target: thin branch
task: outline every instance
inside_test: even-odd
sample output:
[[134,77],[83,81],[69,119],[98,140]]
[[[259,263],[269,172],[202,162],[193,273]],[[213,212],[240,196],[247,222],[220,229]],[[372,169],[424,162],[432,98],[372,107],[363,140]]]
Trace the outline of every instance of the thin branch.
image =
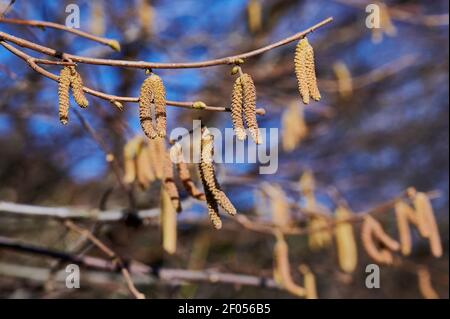
[[88,239],[108,257],[115,263],[117,264],[127,284],[128,288],[132,294],[136,299],[145,299],[145,295],[138,291],[134,284],[132,280],[129,272],[121,258],[111,249],[106,245],[91,232],[88,230],[72,222],[73,221],[65,220],[64,225],[69,229]]
[[64,25],[52,22],[45,21],[31,20],[23,20],[19,19],[7,18],[0,17],[0,23],[4,23],[20,25],[24,25],[33,27],[37,27],[42,29],[47,28],[51,28],[65,31],[90,40],[109,46],[116,51],[120,51],[120,47],[117,40],[96,36],[92,34],[79,30],[75,28],[70,28]]
[[255,50],[240,54],[217,59],[196,62],[176,63],[158,63],[139,61],[134,61],[107,59],[90,58],[61,52],[9,34],[0,31],[0,39],[14,43],[22,47],[26,48],[58,58],[70,60],[81,63],[99,65],[103,65],[145,69],[174,69],[197,68],[201,68],[222,65],[228,65],[235,64],[238,60],[253,57],[303,38],[310,33],[327,24],[333,21],[333,17],[329,17],[309,28],[279,41]]
[[[165,282],[173,284],[174,281],[185,282],[200,282],[249,286],[274,289],[282,289],[273,279],[265,277],[261,277],[242,274],[222,273],[215,270],[203,270],[199,271],[193,270],[162,268],[155,268],[132,260],[127,262],[128,268],[130,274],[152,276]],[[22,243],[16,240],[0,236],[0,248],[26,253],[49,257],[76,264],[87,268],[111,272],[115,272],[119,271],[116,264],[109,260],[87,256],[78,256],[55,250],[45,248],[29,244]]]
[[[1,45],[14,54],[25,61],[33,70],[42,75],[56,82],[59,82],[59,76],[56,75],[39,66],[36,61],[42,61],[42,59],[37,59],[31,56],[9,44],[3,41],[0,41]],[[112,95],[108,94],[92,89],[88,87],[84,86],[83,91],[93,96],[95,96],[110,102],[121,110],[121,106],[118,106],[112,102],[126,102],[139,103],[139,97],[128,97]],[[167,100],[165,104],[172,106],[192,109],[196,109],[193,104],[196,102],[187,102],[171,101]],[[205,106],[202,110],[222,112],[230,112],[231,108],[212,106]],[[262,108],[258,108],[255,112],[260,115],[265,115],[265,110]],[[52,64],[50,60],[45,60],[48,64]],[[69,62],[68,62],[70,66],[74,62]]]

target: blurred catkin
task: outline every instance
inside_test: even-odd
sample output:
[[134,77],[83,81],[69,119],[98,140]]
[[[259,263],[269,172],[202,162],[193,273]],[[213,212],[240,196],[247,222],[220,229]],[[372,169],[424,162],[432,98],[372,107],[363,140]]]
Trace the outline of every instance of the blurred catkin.
[[431,280],[431,275],[428,269],[424,266],[419,266],[417,270],[417,274],[418,282],[419,289],[424,299],[439,299],[439,296],[435,289],[433,288]]
[[163,159],[163,185],[169,196],[171,201],[174,208],[177,212],[181,212],[182,209],[178,190],[174,180],[173,164],[170,158],[169,152],[165,151]]
[[305,296],[305,289],[296,284],[293,280],[291,276],[288,246],[286,242],[282,233],[278,231],[275,234],[276,238],[276,242],[274,246],[274,279],[279,282],[289,292],[297,296],[301,297]]
[[420,192],[416,192],[414,199],[414,204],[416,212],[419,225],[419,230],[422,236],[429,239],[431,252],[436,257],[441,257],[443,252],[439,231],[434,214],[432,206],[427,194]]
[[262,6],[260,0],[249,0],[247,6],[247,19],[249,31],[254,34],[260,31],[262,27]]
[[176,250],[177,242],[177,215],[172,203],[170,196],[167,192],[163,186],[161,189],[161,222],[162,240],[162,244],[163,248],[166,252],[170,254],[174,254]]
[[[361,230],[361,239],[364,247],[367,253],[372,259],[378,263],[383,264],[393,264],[393,256],[391,251],[396,251],[400,249],[399,243],[386,234],[383,229],[380,223],[370,216],[365,216],[363,224]],[[377,242],[381,243],[387,248],[378,248]]]
[[342,62],[338,62],[333,65],[333,70],[335,74],[337,81],[339,95],[343,98],[347,98],[351,96],[353,93],[353,82],[351,74],[346,64]]
[[243,120],[243,89],[240,77],[238,77],[235,81],[232,92],[231,103],[231,116],[234,129],[237,139],[242,141],[246,139],[246,134],[244,125]]
[[407,204],[403,201],[397,201],[395,205],[395,210],[397,226],[400,240],[401,250],[402,254],[406,256],[410,255],[412,247],[411,231],[409,225],[410,222],[417,226],[418,224],[416,215],[413,209]]
[[205,194],[198,189],[192,179],[189,169],[188,164],[184,160],[183,154],[183,150],[181,144],[177,142],[171,147],[170,152],[171,159],[175,162],[176,168],[180,179],[187,193],[191,196],[197,199],[201,200],[205,200]]
[[60,72],[59,84],[58,88],[59,108],[59,116],[60,122],[65,126],[68,122],[68,117],[70,102],[69,95],[69,91],[71,79],[71,71],[69,67],[64,67]]
[[314,274],[313,274],[308,266],[302,263],[299,267],[299,271],[304,277],[304,282],[305,298],[308,299],[318,299],[317,289],[316,286],[316,282]]
[[286,111],[284,111],[282,118],[282,147],[285,152],[290,152],[300,145],[301,141],[306,137],[308,133],[308,128],[304,116],[304,109],[303,105],[297,106],[296,103],[291,103]]
[[335,236],[337,249],[338,259],[340,267],[344,272],[351,273],[354,271],[357,265],[357,247],[354,235],[353,225],[347,220],[353,215],[351,211],[345,207],[341,206],[336,209],[335,216],[336,225],[335,230]]

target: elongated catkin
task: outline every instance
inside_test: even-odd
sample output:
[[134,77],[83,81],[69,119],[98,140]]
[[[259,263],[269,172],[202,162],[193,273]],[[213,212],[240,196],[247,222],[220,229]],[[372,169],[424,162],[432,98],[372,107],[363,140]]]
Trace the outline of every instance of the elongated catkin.
[[262,183],[261,190],[269,197],[272,214],[272,220],[273,224],[281,228],[288,227],[291,221],[290,218],[290,209],[287,197],[280,185],[272,185],[268,183]]
[[417,226],[417,219],[414,210],[407,204],[403,201],[397,201],[395,205],[395,210],[397,226],[398,231],[400,240],[401,250],[402,254],[406,256],[410,255],[412,247],[412,242],[410,229],[409,224],[411,222]]
[[277,277],[277,280],[279,280],[284,288],[289,292],[297,296],[302,297],[305,295],[305,289],[296,284],[293,280],[291,276],[289,259],[289,255],[288,246],[281,232],[276,232],[276,242],[274,248],[274,269],[274,273]]
[[352,224],[347,221],[352,215],[349,209],[341,206],[336,209],[335,216],[336,225],[335,230],[335,236],[337,249],[338,259],[340,267],[344,272],[351,273],[354,271],[357,265],[357,247]]
[[431,280],[431,275],[428,269],[429,268],[423,267],[425,266],[420,266],[417,270],[418,283],[419,289],[424,299],[439,299],[439,296],[435,289],[433,288]]
[[152,78],[153,75],[148,77],[144,81],[141,87],[139,99],[139,114],[140,124],[145,134],[148,138],[153,139],[157,136],[157,133],[153,123],[152,111],[151,107],[154,96],[153,88],[154,82],[154,78]]
[[152,166],[148,152],[148,148],[146,146],[143,140],[138,151],[136,163],[137,169],[137,178],[141,187],[146,190],[155,179],[154,172],[153,174]]
[[64,67],[60,72],[59,84],[58,87],[59,109],[59,116],[60,122],[65,126],[68,122],[68,116],[70,104],[69,93],[70,84],[71,72],[69,67]]
[[163,82],[161,78],[155,74],[153,74],[149,77],[152,79],[152,85],[153,89],[152,89],[154,96],[155,113],[156,123],[156,129],[158,136],[162,138],[166,136],[166,95],[165,88]]
[[315,277],[308,266],[304,264],[300,264],[299,269],[300,273],[304,276],[304,282],[305,298],[308,299],[318,299]]
[[163,186],[161,189],[161,222],[162,240],[162,244],[163,248],[166,252],[170,254],[174,254],[176,250],[177,242],[177,215],[172,203],[171,198]]
[[426,234],[424,237],[429,239],[430,247],[433,256],[438,257],[442,257],[443,251],[439,231],[436,221],[431,203],[427,195],[421,192],[417,192],[414,199],[414,204],[416,211],[419,224],[419,231],[422,227],[422,233]]
[[338,91],[340,95],[342,98],[346,98],[350,97],[353,93],[353,82],[351,74],[346,64],[342,62],[338,62],[333,65],[333,70],[335,74],[337,81]]
[[253,81],[250,75],[245,73],[240,77],[242,85],[243,91],[243,113],[245,118],[246,124],[252,138],[256,144],[261,144],[262,140],[259,131],[256,115],[256,89]]
[[218,204],[211,192],[205,189],[205,194],[207,206],[208,214],[212,224],[214,228],[218,230],[222,228],[222,222],[220,218]]
[[126,143],[123,149],[124,167],[124,173],[123,182],[127,184],[130,184],[134,182],[136,178],[136,165],[135,161],[136,145],[136,138],[132,139]]
[[246,134],[244,125],[243,120],[243,91],[242,82],[239,76],[235,81],[232,92],[231,101],[231,116],[234,129],[237,139],[242,141],[246,139],[247,134]]
[[154,174],[157,179],[162,180],[164,173],[164,156],[166,149],[164,143],[164,139],[160,138],[156,138],[154,139],[150,139],[147,141],[148,145],[148,152]]
[[182,210],[180,198],[177,187],[174,180],[173,164],[168,153],[167,150],[164,154],[163,169],[163,183],[164,187],[168,194],[171,200],[172,204],[174,208],[178,213]]
[[205,194],[198,189],[192,179],[191,176],[188,165],[184,160],[182,147],[180,143],[175,143],[170,150],[170,154],[171,158],[175,163],[178,175],[187,193],[191,196],[197,199],[201,200],[205,200]]
[[[311,250],[318,250],[327,247],[331,243],[332,239],[330,232],[328,228],[328,221],[326,217],[317,215],[312,217],[308,219],[308,245]],[[307,207],[310,208],[312,207]]]
[[296,47],[294,62],[295,66],[295,73],[297,78],[299,91],[302,98],[304,104],[309,104],[311,98],[317,101],[321,98],[317,83],[316,75],[315,71],[314,52],[313,48],[309,43],[306,37],[301,39]]
[[[386,234],[383,229],[380,223],[370,216],[365,216],[363,224],[361,230],[361,237],[363,245],[368,255],[377,262],[381,264],[393,264],[393,256],[391,251],[396,251],[400,249],[399,243]],[[380,242],[389,249],[382,248],[378,248],[376,242]]]
[[236,210],[234,206],[223,191],[222,191],[218,182],[215,175],[215,171],[213,163],[213,137],[206,128],[205,128],[202,134],[201,143],[201,160],[199,164],[199,169],[205,193],[210,192],[217,202],[228,214],[232,215],[236,215]]
[[83,82],[81,76],[73,66],[71,68],[70,66],[71,74],[71,85],[73,96],[75,101],[80,107],[85,108],[87,107],[89,103],[84,93],[83,88]]

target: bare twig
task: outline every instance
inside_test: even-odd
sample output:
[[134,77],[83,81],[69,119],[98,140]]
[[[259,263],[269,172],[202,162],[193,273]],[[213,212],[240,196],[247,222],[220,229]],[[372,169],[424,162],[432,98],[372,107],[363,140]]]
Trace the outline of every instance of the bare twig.
[[[274,289],[282,289],[277,285],[273,279],[269,278],[241,274],[223,273],[213,270],[203,270],[199,271],[193,270],[162,268],[155,268],[132,260],[127,262],[129,274],[152,276],[164,282],[168,282],[172,284],[176,281],[181,282],[203,282],[221,284],[225,284],[251,286]],[[45,248],[29,244],[22,243],[16,240],[0,236],[0,248],[43,256],[63,260],[61,261],[71,262],[87,268],[111,272],[116,272],[120,270],[113,261],[89,256],[78,256],[55,250]]]
[[64,53],[58,51],[35,43],[0,31],[0,39],[14,43],[19,46],[33,50],[53,57],[70,60],[81,63],[99,65],[103,65],[134,68],[145,69],[173,69],[196,68],[201,68],[222,65],[228,65],[235,64],[238,60],[253,57],[300,39],[304,37],[308,34],[333,21],[333,17],[329,17],[309,28],[294,35],[281,40],[258,49],[244,53],[227,57],[216,59],[197,62],[177,63],[158,63],[139,61],[133,61],[106,59],[91,58]]

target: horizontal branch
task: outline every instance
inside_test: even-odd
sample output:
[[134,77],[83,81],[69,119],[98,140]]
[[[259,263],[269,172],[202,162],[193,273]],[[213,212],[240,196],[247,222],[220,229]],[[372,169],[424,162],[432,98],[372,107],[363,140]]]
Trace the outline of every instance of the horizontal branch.
[[0,39],[13,43],[19,46],[33,50],[56,58],[60,58],[70,60],[76,62],[88,64],[112,66],[145,69],[174,69],[197,68],[201,68],[222,65],[228,65],[235,64],[238,60],[253,57],[300,39],[321,27],[331,22],[333,18],[329,17],[309,28],[279,41],[255,50],[240,54],[217,59],[196,62],[174,63],[159,63],[140,61],[134,61],[107,59],[92,58],[65,53],[60,52],[54,49],[44,46],[35,43],[0,31]]
[[[274,280],[270,278],[247,275],[243,274],[223,273],[213,270],[190,270],[167,268],[157,268],[149,266],[133,260],[126,262],[127,268],[132,275],[142,275],[154,277],[164,282],[173,283],[173,281],[197,282],[201,282],[219,284],[227,284],[259,287],[277,289],[282,289],[276,284]],[[45,248],[20,242],[16,240],[0,236],[0,248],[25,253],[48,257],[60,260],[66,262],[70,262],[91,269],[113,272],[117,272],[120,270],[113,261],[95,257],[85,256],[77,256],[64,252]]]
[[[25,61],[34,71],[56,82],[59,82],[59,76],[56,75],[39,66],[38,63],[44,61],[45,64],[52,64],[53,61],[38,59],[31,56],[9,44],[3,41],[0,41],[1,45],[14,54]],[[122,105],[118,106],[113,102],[128,102],[139,103],[139,97],[128,97],[112,95],[92,89],[88,87],[84,86],[83,91],[91,95],[104,99],[120,109],[122,108]],[[191,109],[198,109],[194,106],[195,102],[184,102],[167,100],[165,104],[172,106]],[[224,112],[230,112],[231,108],[212,106],[205,105],[201,110]],[[255,112],[259,115],[263,115],[266,113],[264,108],[258,108]],[[74,62],[66,62],[64,63],[70,65]],[[59,62],[63,64],[64,62]]]

